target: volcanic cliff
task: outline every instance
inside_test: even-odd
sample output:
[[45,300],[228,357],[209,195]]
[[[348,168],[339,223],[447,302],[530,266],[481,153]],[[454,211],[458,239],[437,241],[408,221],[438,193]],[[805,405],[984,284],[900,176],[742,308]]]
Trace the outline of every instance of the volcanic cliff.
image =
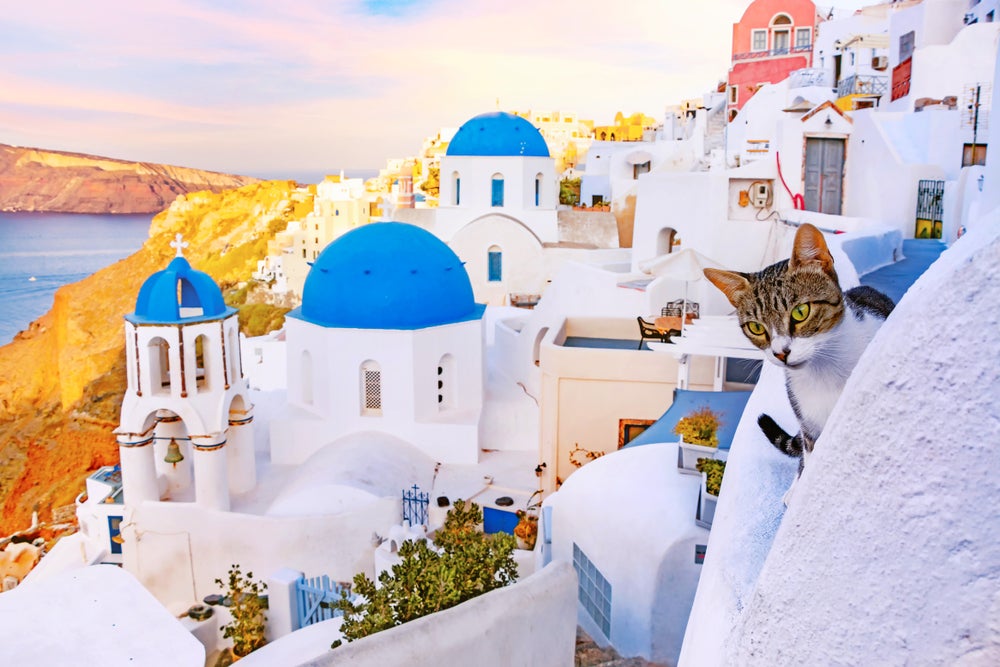
[[150,274],[165,267],[175,253],[168,243],[180,232],[190,245],[184,252],[193,266],[210,274],[226,290],[247,281],[276,233],[312,209],[312,195],[288,181],[268,181],[218,193],[203,192],[180,196],[151,222],[150,238],[137,253],[56,292],[53,308],[0,350],[0,537],[30,525],[32,510],[37,508],[41,521],[51,520],[52,510],[71,504],[84,487],[85,475],[100,466],[118,463],[118,453],[113,434],[126,382],[122,317],[133,310],[138,289]]
[[0,210],[79,213],[155,213],[163,210],[179,195],[199,191],[219,191],[258,182],[260,179],[144,162],[135,162],[81,154],[12,146],[0,144]]

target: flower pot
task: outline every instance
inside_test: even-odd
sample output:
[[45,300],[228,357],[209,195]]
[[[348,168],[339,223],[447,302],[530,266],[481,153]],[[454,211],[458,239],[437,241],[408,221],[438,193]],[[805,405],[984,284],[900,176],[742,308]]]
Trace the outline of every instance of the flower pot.
[[718,496],[710,494],[707,490],[707,474],[701,473],[702,478],[695,518],[697,525],[711,529],[718,500]]
[[533,515],[528,515],[519,510],[519,522],[514,530],[514,534],[517,544],[517,548],[530,551],[534,549],[537,540],[538,524],[538,517]]
[[684,474],[698,475],[701,474],[696,467],[698,458],[718,458],[719,451],[717,447],[712,447],[688,443],[681,441],[678,444],[678,471]]

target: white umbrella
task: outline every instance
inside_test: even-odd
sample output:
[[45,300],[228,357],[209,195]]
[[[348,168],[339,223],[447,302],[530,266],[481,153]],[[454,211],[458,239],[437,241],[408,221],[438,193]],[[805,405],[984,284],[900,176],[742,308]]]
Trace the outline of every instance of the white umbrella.
[[721,264],[691,248],[686,248],[676,252],[670,253],[639,262],[639,268],[644,272],[659,277],[665,277],[685,281],[685,290],[681,323],[682,333],[686,319],[686,309],[688,297],[688,286],[690,282],[701,280],[704,276],[703,268],[721,268]]

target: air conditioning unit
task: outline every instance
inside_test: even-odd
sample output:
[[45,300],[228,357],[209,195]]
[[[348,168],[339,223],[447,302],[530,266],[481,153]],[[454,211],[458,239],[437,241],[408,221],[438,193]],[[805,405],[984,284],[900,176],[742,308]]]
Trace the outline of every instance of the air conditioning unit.
[[872,68],[875,70],[882,71],[888,68],[888,57],[884,55],[878,56],[872,59]]

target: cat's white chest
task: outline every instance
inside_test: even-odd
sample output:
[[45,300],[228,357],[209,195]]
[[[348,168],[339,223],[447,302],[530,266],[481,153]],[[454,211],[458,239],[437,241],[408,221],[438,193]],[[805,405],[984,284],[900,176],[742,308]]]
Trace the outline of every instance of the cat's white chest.
[[826,422],[842,392],[845,379],[834,375],[819,375],[804,373],[797,373],[789,377],[789,387],[798,405],[800,417],[809,434],[817,435],[822,432]]

